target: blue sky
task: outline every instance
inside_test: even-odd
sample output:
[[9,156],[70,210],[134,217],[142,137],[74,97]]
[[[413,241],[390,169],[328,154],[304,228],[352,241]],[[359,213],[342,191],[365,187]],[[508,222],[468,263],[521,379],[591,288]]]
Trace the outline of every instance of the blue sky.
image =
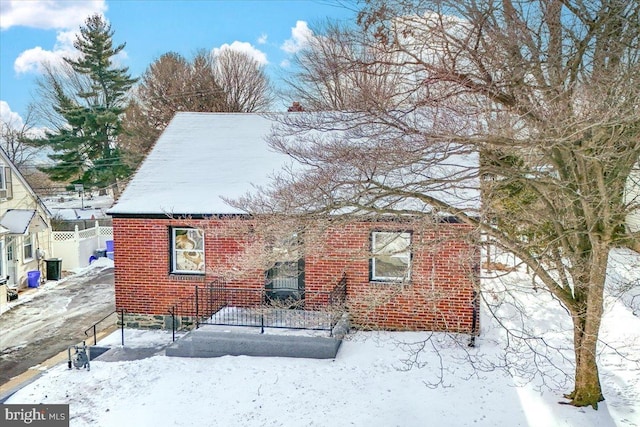
[[329,19],[353,21],[354,12],[332,0],[237,0],[233,1],[193,0],[46,0],[0,0],[0,113],[6,122],[10,119],[19,123],[30,102],[38,102],[34,97],[36,79],[41,61],[55,61],[73,51],[72,44],[79,26],[92,13],[102,13],[111,24],[115,43],[126,42],[125,53],[118,58],[122,65],[129,67],[132,75],[137,77],[162,54],[173,50],[189,58],[199,49],[219,49],[226,45],[249,52],[257,59],[265,63],[267,71],[274,80],[286,72],[288,61],[296,50],[301,47],[312,32],[313,26]]

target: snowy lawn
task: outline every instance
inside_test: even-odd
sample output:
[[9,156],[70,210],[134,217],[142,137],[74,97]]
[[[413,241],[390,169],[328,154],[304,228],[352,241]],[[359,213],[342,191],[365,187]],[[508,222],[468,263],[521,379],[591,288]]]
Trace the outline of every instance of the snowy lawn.
[[[11,397],[6,403],[70,403],[71,426],[344,426],[578,426],[583,427],[640,426],[640,319],[631,312],[628,286],[621,290],[620,285],[640,278],[640,262],[636,256],[621,252],[614,257],[625,270],[612,275],[603,323],[600,368],[605,398],[598,410],[559,405],[562,393],[572,390],[565,374],[572,374],[571,326],[568,316],[544,291],[533,291],[531,278],[522,271],[483,281],[486,303],[483,308],[481,336],[473,349],[467,347],[467,337],[454,337],[443,334],[357,332],[345,339],[335,360],[240,357],[205,359],[172,358],[160,355],[138,361],[118,362],[91,362],[91,370],[68,370],[65,364],[55,367]],[[125,343],[129,346],[153,346],[170,341],[170,332],[127,330]],[[499,313],[503,322],[513,330],[507,347],[507,335],[488,314],[490,308]],[[522,324],[516,305],[528,312],[532,320]],[[119,343],[119,331],[101,343]],[[506,292],[506,284],[521,289],[517,294]],[[514,336],[531,333],[526,341],[514,341]],[[498,368],[508,361],[511,375]],[[549,346],[542,346],[542,337]]]

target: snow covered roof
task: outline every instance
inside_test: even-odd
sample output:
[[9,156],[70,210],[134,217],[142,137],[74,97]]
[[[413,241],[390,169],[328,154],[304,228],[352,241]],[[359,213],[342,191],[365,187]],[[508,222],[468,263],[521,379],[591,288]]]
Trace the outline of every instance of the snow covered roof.
[[34,227],[31,231],[40,231],[48,226],[46,223],[35,210],[21,209],[11,209],[6,211],[0,220],[0,226],[8,229],[10,234],[18,234],[22,235],[28,233],[30,225]]
[[105,218],[107,218],[107,215],[103,209],[88,208],[82,209],[78,208],[74,209],[72,208],[50,208],[53,216],[54,217],[61,220],[78,220],[76,219],[91,220]]
[[256,114],[202,113],[181,112],[176,114],[155,145],[109,214],[165,214],[186,215],[236,214],[242,212],[224,202],[222,197],[237,198],[252,190],[252,184],[265,184],[271,176],[291,161],[288,157],[269,148],[264,138],[269,132],[272,122],[268,119]]
[[[256,114],[203,113],[179,112],[174,117],[132,179],[116,204],[107,213],[113,215],[187,215],[240,214],[244,212],[227,204],[223,199],[236,200],[250,192],[254,192],[256,185],[267,186],[274,176],[293,163],[292,158],[271,148],[265,139],[276,122],[272,119]],[[457,176],[472,168],[468,163],[477,164],[477,155],[460,155],[455,153],[444,156],[438,152],[439,163],[428,171],[435,183],[427,189],[431,195],[445,201],[456,209],[475,210],[480,203],[476,180],[461,179]],[[416,179],[415,185],[424,185],[420,175],[404,169],[386,175],[387,182],[396,181],[407,187]],[[431,207],[417,200],[406,200],[398,202],[388,201],[420,211],[430,211]]]

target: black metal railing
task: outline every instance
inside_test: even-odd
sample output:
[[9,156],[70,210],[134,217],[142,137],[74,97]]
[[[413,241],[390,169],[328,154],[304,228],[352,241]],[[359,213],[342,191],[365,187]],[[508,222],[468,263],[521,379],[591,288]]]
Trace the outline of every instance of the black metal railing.
[[172,337],[175,342],[175,331],[198,328],[202,325],[216,325],[250,327],[259,327],[262,334],[266,328],[321,330],[332,331],[338,321],[346,309],[346,297],[347,279],[345,273],[331,291],[301,290],[297,289],[279,293],[266,289],[228,287],[224,280],[217,280],[206,286],[196,286],[193,294],[177,302],[169,310],[172,320]]
[[121,343],[124,347],[124,316],[126,312],[123,308],[120,310],[115,310],[107,315],[103,318],[98,321],[84,331],[85,336],[89,337],[89,331],[92,331],[93,335],[93,345],[97,345],[97,325],[98,325],[110,317],[115,314],[120,314]]

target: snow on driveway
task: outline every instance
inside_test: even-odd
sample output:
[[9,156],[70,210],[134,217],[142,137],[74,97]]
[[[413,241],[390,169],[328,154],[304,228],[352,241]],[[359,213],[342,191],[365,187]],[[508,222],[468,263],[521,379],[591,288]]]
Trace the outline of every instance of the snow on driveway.
[[64,350],[69,346],[85,339],[84,331],[115,309],[113,278],[113,262],[105,257],[86,268],[60,281],[51,281],[27,293],[21,293],[18,299],[10,304],[10,309],[0,315],[0,384],[5,383],[14,376]]

